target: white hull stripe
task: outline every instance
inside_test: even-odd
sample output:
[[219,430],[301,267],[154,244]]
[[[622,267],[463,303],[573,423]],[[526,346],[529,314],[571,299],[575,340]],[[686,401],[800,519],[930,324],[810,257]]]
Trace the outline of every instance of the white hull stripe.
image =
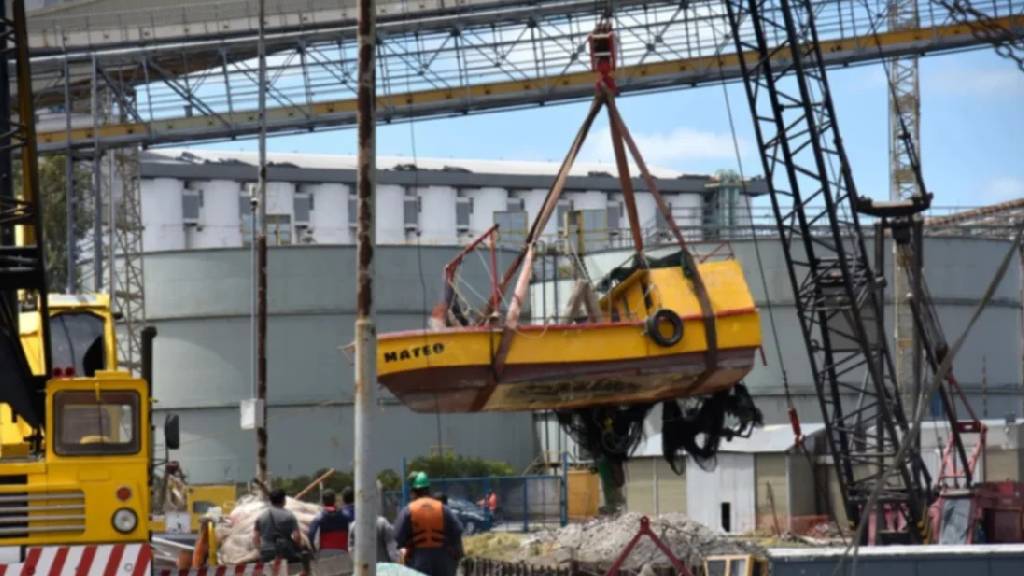
[[24,562],[20,563],[0,564],[0,576],[148,576],[151,570],[152,552],[149,544],[117,544],[111,545],[56,546],[31,548],[27,550]]

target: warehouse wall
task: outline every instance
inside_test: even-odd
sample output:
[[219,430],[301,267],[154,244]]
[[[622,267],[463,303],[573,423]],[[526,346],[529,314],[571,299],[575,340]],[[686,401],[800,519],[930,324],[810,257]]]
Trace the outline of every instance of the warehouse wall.
[[[1022,394],[1021,291],[1020,269],[1014,255],[1014,261],[989,306],[983,313],[956,358],[954,373],[978,412],[998,419],[1012,412],[1020,417],[1024,411],[1024,398]],[[926,278],[947,338],[951,342],[958,338],[1011,243],[1007,241],[967,238],[927,238],[924,249]],[[761,240],[759,246],[775,320],[780,337],[782,354],[791,390],[797,397],[798,410],[803,421],[820,421],[820,410],[815,396],[803,341],[793,305],[792,291],[778,242]],[[771,332],[768,302],[758,270],[756,254],[752,241],[733,242],[737,256],[744,266],[748,283],[761,310],[763,344],[768,366],[758,364],[746,380],[769,422],[786,422],[786,407],[782,383],[783,377]],[[892,334],[891,292],[887,292],[887,334]],[[982,402],[983,379],[986,387],[987,407]],[[891,259],[886,258],[885,271],[891,271]],[[867,252],[874,254],[872,243],[868,242]],[[892,254],[887,245],[886,254]]]
[[[250,304],[251,252],[231,249],[147,254],[145,266],[147,319],[160,331],[155,343],[154,382],[158,413],[176,412],[182,417],[183,449],[176,455],[195,482],[251,479],[255,466],[254,432],[239,430],[239,401],[252,395]],[[354,314],[354,248],[306,246],[269,249],[268,392],[271,473],[280,476],[307,474],[324,467],[352,468],[352,365],[338,348],[352,341]],[[504,460],[521,470],[537,453],[530,414],[433,415],[412,413],[379,388],[382,405],[374,421],[375,446],[373,466],[399,470],[403,459],[427,453],[438,444],[439,426],[442,445],[461,454]],[[457,253],[455,248],[380,247],[377,251],[376,299],[378,328],[380,332],[421,327],[429,310],[439,298],[441,266]],[[467,261],[466,275],[471,279],[482,279],[483,269],[476,260]]]
[[790,504],[789,483],[787,475],[787,453],[760,453],[754,455],[756,495],[756,508],[757,528],[762,529],[770,529],[774,527],[774,522],[777,517],[781,530],[787,530]]
[[685,475],[676,475],[667,462],[661,458],[634,458],[627,462],[626,469],[627,481],[625,487],[626,507],[628,511],[653,516],[669,513],[686,513],[686,482]]

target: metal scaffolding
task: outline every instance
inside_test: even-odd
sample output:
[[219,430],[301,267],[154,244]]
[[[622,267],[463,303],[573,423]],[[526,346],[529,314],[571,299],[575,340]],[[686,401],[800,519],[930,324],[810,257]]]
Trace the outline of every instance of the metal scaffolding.
[[[889,123],[890,201],[897,201],[922,196],[914,167],[914,159],[920,157],[920,100],[918,56],[895,57],[888,63],[887,70],[889,86]],[[913,316],[908,301],[910,289],[906,267],[914,266],[916,262],[905,262],[893,246],[893,268],[894,356],[896,381],[903,396],[905,405],[912,411],[916,403],[918,382],[920,375],[920,354],[916,341]],[[888,12],[889,28],[895,30],[915,30],[919,25],[918,5],[914,0],[893,0]],[[919,258],[921,246],[914,252]]]
[[118,314],[116,322],[119,365],[135,374],[141,374],[141,332],[145,325],[144,269],[143,265],[142,220],[138,154],[138,148],[124,148],[112,152],[114,172],[107,196],[109,210],[110,234],[108,266],[110,271],[110,290],[112,310]]
[[[393,18],[379,25],[377,51],[379,121],[457,115],[590,98],[593,80],[585,57],[585,41],[600,12],[593,2],[504,2],[499,9],[466,8],[428,17]],[[66,53],[35,57],[35,93],[39,106],[51,106],[64,100],[64,65],[67,57],[72,98],[86,98],[97,89],[111,93],[118,120],[94,126],[84,118],[71,129],[72,147],[144,145],[253,136],[258,130],[255,36],[245,35],[108,48],[67,48]],[[612,18],[621,42],[616,76],[623,93],[663,90],[739,78],[739,58],[732,47],[723,4],[717,0],[686,2],[620,2]],[[900,0],[918,14],[918,26],[908,31],[872,16],[887,13],[886,0],[822,0],[815,2],[825,65],[841,66],[906,55],[960,49],[1005,40],[1024,31],[1024,0],[994,0],[979,4],[970,15],[957,17],[931,0]],[[355,38],[353,25],[313,23],[296,30],[269,34],[268,130],[274,133],[298,132],[355,123]],[[43,129],[39,140],[44,151],[66,145],[62,116],[59,129]],[[962,22],[984,17],[997,31],[984,35]]]
[[[749,45],[735,35],[738,50],[755,50],[759,57],[744,68],[744,84],[770,196],[818,397],[829,449],[843,496],[847,519],[857,522],[872,515],[880,521],[889,512],[905,522],[903,536],[915,541],[922,539],[918,528],[925,517],[929,476],[919,453],[901,461],[897,456],[900,439],[907,435],[908,425],[894,378],[894,369],[884,332],[880,283],[872,271],[855,204],[858,197],[840,134],[816,32],[814,7],[810,0],[727,0],[732,27],[737,31],[748,25],[755,32]],[[869,508],[875,491],[879,491],[878,508]],[[826,227],[827,234],[814,234],[814,226]],[[782,7],[780,18],[768,9],[772,6]]]

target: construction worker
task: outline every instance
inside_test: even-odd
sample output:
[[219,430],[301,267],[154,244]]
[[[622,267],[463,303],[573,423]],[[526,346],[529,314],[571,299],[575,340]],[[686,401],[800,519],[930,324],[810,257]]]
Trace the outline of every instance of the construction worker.
[[413,501],[400,512],[396,522],[396,539],[399,547],[406,549],[405,565],[429,576],[455,576],[459,561],[463,555],[462,540],[462,526],[451,511],[440,502],[430,496],[430,481],[426,473],[420,472],[415,477],[412,483]]
[[260,552],[261,562],[267,563],[278,559],[282,559],[288,562],[304,562],[301,551],[302,540],[298,522],[294,514],[285,508],[286,495],[283,489],[274,489],[269,496],[271,505],[260,515],[255,524],[253,539],[255,546]]
[[348,538],[349,525],[352,519],[344,510],[336,508],[336,494],[331,490],[325,490],[321,498],[322,509],[310,524],[308,531],[308,539],[311,545],[316,546],[318,532],[320,537],[318,550],[323,554],[334,554],[348,551]]
[[342,493],[342,501],[343,503],[342,510],[348,517],[350,522],[355,522],[354,493],[352,487],[345,487]]
[[[378,516],[376,523],[376,559],[378,563],[398,563],[400,556],[396,542],[394,529],[390,522],[382,516]],[[356,526],[353,522],[349,530],[349,549],[354,550],[356,538],[357,539]]]

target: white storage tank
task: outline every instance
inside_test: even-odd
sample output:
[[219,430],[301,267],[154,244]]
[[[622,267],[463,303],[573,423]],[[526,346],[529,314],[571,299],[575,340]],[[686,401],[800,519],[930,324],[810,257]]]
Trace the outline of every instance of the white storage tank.
[[446,245],[456,245],[458,241],[456,222],[456,201],[457,191],[455,187],[447,186],[428,186],[415,189],[419,198],[420,212],[419,218],[420,242],[425,244]]
[[143,226],[143,248],[145,252],[154,252],[185,249],[185,232],[183,222],[182,194],[184,187],[184,181],[170,178],[156,178],[145,182],[140,186],[141,192]]
[[267,191],[266,224],[268,245],[288,245],[296,243],[294,231],[293,210],[294,195],[296,188],[295,184],[287,182],[267,182]]
[[242,191],[242,186],[239,182],[230,180],[213,180],[193,183],[193,188],[199,191],[202,197],[201,218],[196,228],[192,244],[194,248],[217,248],[236,247],[241,244],[240,198]]
[[474,238],[483,233],[494,224],[494,212],[503,212],[508,210],[508,189],[496,187],[486,187],[484,188],[471,188],[463,190],[463,194],[471,200],[469,237]]
[[405,223],[404,219],[406,191],[404,187],[399,185],[376,185],[376,244],[402,244],[406,243]]
[[347,185],[335,183],[305,185],[303,189],[312,197],[313,207],[310,212],[310,226],[313,232],[313,237],[317,244],[344,244],[354,241],[351,231],[349,209],[349,201],[350,189]]

